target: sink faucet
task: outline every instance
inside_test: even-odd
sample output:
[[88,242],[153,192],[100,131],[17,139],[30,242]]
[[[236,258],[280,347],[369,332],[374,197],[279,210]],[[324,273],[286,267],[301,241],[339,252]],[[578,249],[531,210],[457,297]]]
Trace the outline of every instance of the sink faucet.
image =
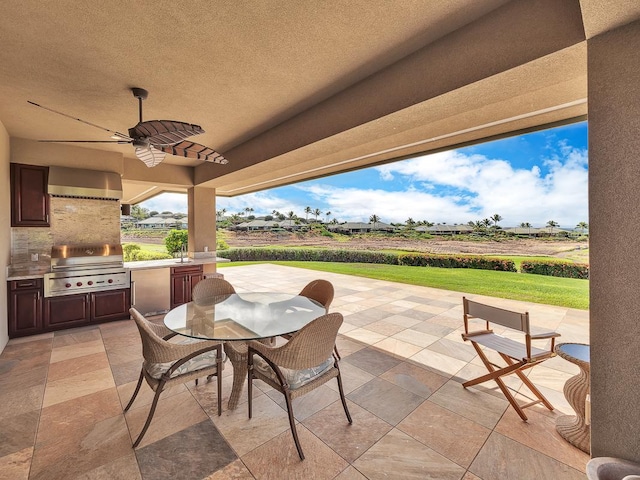
[[184,263],[184,257],[183,257],[185,252],[185,248],[184,244],[182,244],[180,250],[180,263]]

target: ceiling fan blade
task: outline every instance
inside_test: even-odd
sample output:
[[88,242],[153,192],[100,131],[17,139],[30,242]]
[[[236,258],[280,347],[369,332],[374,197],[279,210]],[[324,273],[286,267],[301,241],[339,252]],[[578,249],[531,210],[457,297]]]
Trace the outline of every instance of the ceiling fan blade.
[[80,122],[103,130],[108,132],[121,138],[124,140],[132,140],[132,138],[127,135],[121,133],[95,124],[87,121],[55,110],[47,107],[43,106],[31,101],[26,101],[30,104],[51,112],[61,115],[66,117]]
[[164,160],[166,153],[159,150],[150,145],[145,147],[136,147],[135,150],[136,155],[140,160],[144,162],[146,166],[150,168],[156,166]]
[[106,143],[127,144],[131,144],[133,140],[128,141],[123,139],[124,140],[38,140],[38,142],[53,143]]
[[168,120],[152,120],[138,123],[137,125],[129,129],[129,135],[133,138],[148,138],[150,142],[155,145],[172,145],[177,143],[188,137],[204,133],[204,131],[200,126],[183,122]]
[[227,164],[228,160],[222,155],[209,147],[203,146],[203,145],[188,141],[183,141],[174,145],[156,145],[154,146],[164,152],[179,156],[198,159],[210,162],[222,164]]

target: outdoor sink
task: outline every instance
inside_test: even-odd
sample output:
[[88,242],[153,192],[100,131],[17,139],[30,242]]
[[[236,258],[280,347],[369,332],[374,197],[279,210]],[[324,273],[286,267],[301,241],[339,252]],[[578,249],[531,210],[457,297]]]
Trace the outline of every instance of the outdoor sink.
[[194,261],[191,259],[186,259],[182,260],[178,259],[179,260],[175,260],[175,263],[191,263]]
[[590,460],[587,464],[586,472],[588,480],[640,480],[640,464],[618,458],[610,457],[598,457]]

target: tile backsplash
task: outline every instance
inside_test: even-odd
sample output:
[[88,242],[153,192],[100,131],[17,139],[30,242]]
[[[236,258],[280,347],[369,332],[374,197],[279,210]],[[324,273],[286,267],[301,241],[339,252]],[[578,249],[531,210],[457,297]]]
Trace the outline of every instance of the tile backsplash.
[[120,243],[120,203],[116,201],[91,199],[56,197],[50,197],[50,227],[13,227],[11,233],[11,264],[15,266],[21,264],[49,266],[51,249],[53,245],[71,244],[76,245]]

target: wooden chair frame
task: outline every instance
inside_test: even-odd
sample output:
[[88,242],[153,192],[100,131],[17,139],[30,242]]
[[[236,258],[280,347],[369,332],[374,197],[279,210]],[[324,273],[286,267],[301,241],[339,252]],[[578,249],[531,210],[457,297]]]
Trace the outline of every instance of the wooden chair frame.
[[[532,335],[530,331],[529,314],[511,311],[469,300],[463,296],[464,324],[465,331],[462,335],[463,340],[470,341],[489,373],[463,383],[464,388],[480,384],[493,379],[523,421],[528,421],[527,417],[523,410],[531,406],[541,403],[551,411],[555,408],[522,372],[554,356],[555,339],[561,335],[556,332],[548,332]],[[525,404],[519,404],[501,377],[514,373],[538,399]],[[494,333],[490,326],[491,322],[510,329],[522,332],[525,340],[524,344]],[[505,362],[506,366],[496,365],[490,361],[481,346],[496,351]],[[485,329],[470,331],[469,319],[481,319],[485,321]],[[537,348],[532,345],[532,340],[550,340],[550,350]]]

